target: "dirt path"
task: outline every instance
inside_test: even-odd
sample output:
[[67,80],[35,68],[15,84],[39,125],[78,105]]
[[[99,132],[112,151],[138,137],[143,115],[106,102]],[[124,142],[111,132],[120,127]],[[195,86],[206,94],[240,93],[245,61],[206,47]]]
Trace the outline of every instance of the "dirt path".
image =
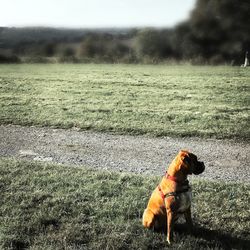
[[222,140],[191,138],[180,139],[166,137],[162,138],[153,138],[142,136],[125,136],[88,132],[81,132],[74,130],[69,130],[45,128],[13,126],[8,126],[0,126],[0,156],[10,156],[27,159],[42,161],[70,164],[89,166],[94,168],[111,169],[119,171],[141,173],[155,175],[162,175],[170,162],[175,156],[180,149],[188,149],[194,153],[205,163],[206,167],[205,173],[201,176],[211,179],[220,179],[230,181],[245,181],[250,182],[250,159],[249,155],[250,151],[250,143],[237,142],[226,140]]

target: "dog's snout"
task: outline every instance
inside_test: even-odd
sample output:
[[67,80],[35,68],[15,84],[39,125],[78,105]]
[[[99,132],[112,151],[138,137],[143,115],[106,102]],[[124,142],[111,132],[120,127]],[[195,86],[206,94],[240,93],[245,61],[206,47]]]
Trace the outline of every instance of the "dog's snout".
[[198,162],[198,163],[195,168],[193,172],[195,175],[201,174],[205,169],[205,167],[204,162]]

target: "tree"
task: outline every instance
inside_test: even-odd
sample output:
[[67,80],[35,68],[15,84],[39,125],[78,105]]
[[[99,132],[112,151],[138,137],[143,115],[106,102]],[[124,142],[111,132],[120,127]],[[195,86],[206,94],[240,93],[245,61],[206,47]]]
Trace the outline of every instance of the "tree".
[[202,50],[201,52],[203,57],[208,58],[220,54],[226,59],[234,59],[240,55],[244,55],[245,51],[249,50],[250,40],[249,24],[250,22],[250,2],[247,0],[198,0],[195,8],[191,15],[190,22],[191,32],[197,43],[201,46]]
[[66,47],[63,51],[63,56],[66,57],[71,57],[75,56],[75,50],[74,49],[70,47]]
[[45,55],[49,57],[54,56],[56,48],[56,44],[54,43],[47,43],[44,47],[44,51]]
[[145,29],[141,31],[140,31],[137,36],[136,39],[136,51],[138,56],[141,57],[147,56],[152,57],[157,57],[157,58],[161,57],[163,46],[163,40],[158,31],[151,29]]

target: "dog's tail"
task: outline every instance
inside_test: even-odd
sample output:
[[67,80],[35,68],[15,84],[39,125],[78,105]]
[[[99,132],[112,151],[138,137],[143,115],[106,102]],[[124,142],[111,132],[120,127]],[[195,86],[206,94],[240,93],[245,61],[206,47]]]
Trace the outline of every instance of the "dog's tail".
[[154,216],[153,212],[149,209],[148,208],[144,210],[142,221],[143,226],[147,228],[152,228],[153,226],[154,220]]

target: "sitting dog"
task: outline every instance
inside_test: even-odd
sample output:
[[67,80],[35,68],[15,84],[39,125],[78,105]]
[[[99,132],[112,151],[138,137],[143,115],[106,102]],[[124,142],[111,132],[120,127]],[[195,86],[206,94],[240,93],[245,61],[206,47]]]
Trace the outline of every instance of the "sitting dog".
[[179,215],[184,214],[187,223],[190,229],[192,228],[191,207],[191,189],[189,183],[187,179],[187,175],[192,174],[198,175],[202,173],[205,168],[204,163],[197,160],[197,156],[185,150],[181,150],[172,162],[169,167],[166,173],[162,179],[160,183],[155,189],[152,194],[149,200],[147,207],[144,212],[143,217],[143,226],[147,228],[152,228],[156,230],[160,230],[162,229],[167,230],[167,242],[170,244],[173,225],[176,220],[178,219]]

